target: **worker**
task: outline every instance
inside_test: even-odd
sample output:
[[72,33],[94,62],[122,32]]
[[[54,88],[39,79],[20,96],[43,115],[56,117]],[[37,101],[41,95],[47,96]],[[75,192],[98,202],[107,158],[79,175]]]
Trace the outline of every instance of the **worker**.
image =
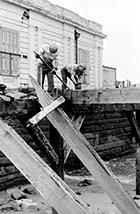
[[[52,42],[49,46],[45,44],[39,49],[38,53],[43,60],[41,60],[39,58],[38,66],[38,71],[37,80],[38,82],[44,90],[44,87],[45,75],[47,75],[48,85],[48,90],[47,90],[50,95],[53,96],[54,92],[54,78],[53,74],[54,70],[57,71],[58,65],[58,44],[54,42]],[[37,56],[37,55],[35,56],[38,58]],[[45,63],[42,62],[44,61]]]
[[[65,84],[67,84],[67,80],[68,78],[73,82],[75,89],[81,89],[81,78],[86,70],[87,68],[87,66],[86,65],[78,64],[73,64],[75,65],[65,66],[61,69],[61,71],[62,79]],[[63,93],[64,91],[66,88],[66,87],[63,83],[62,85],[62,89]]]

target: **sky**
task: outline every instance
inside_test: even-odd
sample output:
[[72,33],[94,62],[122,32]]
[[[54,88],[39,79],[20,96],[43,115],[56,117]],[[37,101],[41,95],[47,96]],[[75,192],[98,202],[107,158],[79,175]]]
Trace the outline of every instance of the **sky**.
[[103,65],[117,68],[117,80],[129,80],[133,83],[140,83],[140,23],[140,0],[48,0],[52,3],[63,7],[73,11],[74,12],[87,19],[91,20],[100,24],[103,26],[102,32],[107,36],[103,42]]

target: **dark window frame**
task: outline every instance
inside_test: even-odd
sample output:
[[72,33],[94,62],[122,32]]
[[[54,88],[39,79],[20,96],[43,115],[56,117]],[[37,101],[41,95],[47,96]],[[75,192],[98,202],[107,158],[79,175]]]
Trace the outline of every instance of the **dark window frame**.
[[19,32],[15,30],[3,27],[0,27],[0,75],[9,76],[17,76],[19,72],[19,59],[21,56],[19,53]]

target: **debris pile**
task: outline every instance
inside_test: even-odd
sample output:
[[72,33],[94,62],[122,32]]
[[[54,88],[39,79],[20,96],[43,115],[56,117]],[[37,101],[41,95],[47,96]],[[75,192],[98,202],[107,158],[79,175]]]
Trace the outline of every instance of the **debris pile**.
[[0,212],[5,213],[9,212],[10,211],[15,211],[32,212],[36,212],[40,210],[40,209],[37,204],[38,203],[34,201],[33,196],[36,195],[37,195],[37,191],[31,186],[26,186],[28,187],[22,187],[24,188],[19,187],[8,189],[6,190],[6,194],[0,200]]

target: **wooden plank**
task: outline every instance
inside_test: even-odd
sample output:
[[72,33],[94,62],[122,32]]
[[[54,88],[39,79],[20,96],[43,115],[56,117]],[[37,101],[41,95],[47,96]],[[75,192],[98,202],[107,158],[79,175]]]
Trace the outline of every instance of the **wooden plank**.
[[124,146],[126,144],[125,140],[119,140],[116,142],[108,143],[95,146],[94,149],[99,152],[99,151],[103,151],[111,149],[118,147]]
[[133,112],[132,111],[130,112],[126,112],[127,117],[129,122],[130,122],[130,125],[134,133],[138,143],[140,146],[140,128],[137,122],[136,117],[135,117]]
[[79,198],[51,168],[34,152],[16,132],[4,122],[5,121],[0,120],[0,149],[17,168],[39,192],[46,200],[50,206],[54,207],[58,212],[64,214],[64,213],[77,214],[88,214],[89,212],[87,207]]
[[50,123],[49,127],[50,135],[49,141],[51,145],[57,154],[58,155],[58,159],[59,161],[57,166],[55,168],[55,165],[52,169],[57,173],[58,176],[59,174],[59,178],[60,176],[63,181],[64,179],[64,154],[63,143],[63,139],[55,127]]
[[44,108],[38,113],[30,119],[29,120],[29,124],[30,122],[33,126],[34,125],[36,124],[40,121],[52,111],[63,103],[65,102],[65,98],[62,96],[59,97],[59,98],[55,100],[48,106]]
[[140,147],[137,148],[136,157],[136,194],[139,195],[140,195]]
[[[85,116],[79,116],[79,117],[75,119],[73,116],[72,119],[73,126],[79,130],[80,130],[81,127],[85,118]],[[66,144],[68,143],[64,141],[64,153],[65,155],[64,159],[64,163],[66,163],[68,157],[71,151],[71,146],[70,148],[69,144]]]
[[140,195],[140,128],[137,122],[136,117],[135,115],[134,117],[134,112],[126,112],[127,117],[130,123],[130,125],[132,129],[132,133],[134,133],[138,146],[136,156],[136,194],[139,195]]
[[[120,210],[122,214],[140,214],[140,209],[139,207],[131,197],[128,193],[128,192],[124,190],[119,182],[112,172],[110,172],[104,162],[91,146],[86,139],[78,130],[74,128],[72,123],[68,117],[65,113],[60,107],[59,109],[55,110],[52,112],[47,116],[48,118],[59,132],[65,141],[70,145],[72,149],[95,178],[100,185],[116,205],[119,210]],[[34,78],[30,76],[30,78],[34,88],[35,88],[40,102],[43,107],[45,107],[50,104],[52,100],[48,94],[43,91],[43,90],[34,79]]]
[[82,103],[76,104],[72,101],[72,109],[74,114],[78,113],[79,114],[89,114],[89,113],[91,114],[97,112],[97,113],[102,112],[116,112],[114,113],[118,112],[119,113],[121,111],[129,111],[140,110],[140,103],[133,103],[135,104],[127,103],[112,103],[114,104],[110,103],[106,103],[102,104],[98,103],[92,103],[92,104],[90,103],[86,104]]
[[47,157],[51,165],[58,165],[59,161],[58,155],[56,153],[52,147],[44,134],[38,124],[33,125],[28,122],[27,127],[27,128],[33,137],[34,140],[38,147],[41,151],[43,154],[44,152],[46,156],[47,154]]
[[74,104],[87,103],[85,104],[94,103],[140,103],[140,89],[138,88],[115,88],[117,89],[112,89],[94,90],[85,90],[73,91],[72,94],[72,101]]

